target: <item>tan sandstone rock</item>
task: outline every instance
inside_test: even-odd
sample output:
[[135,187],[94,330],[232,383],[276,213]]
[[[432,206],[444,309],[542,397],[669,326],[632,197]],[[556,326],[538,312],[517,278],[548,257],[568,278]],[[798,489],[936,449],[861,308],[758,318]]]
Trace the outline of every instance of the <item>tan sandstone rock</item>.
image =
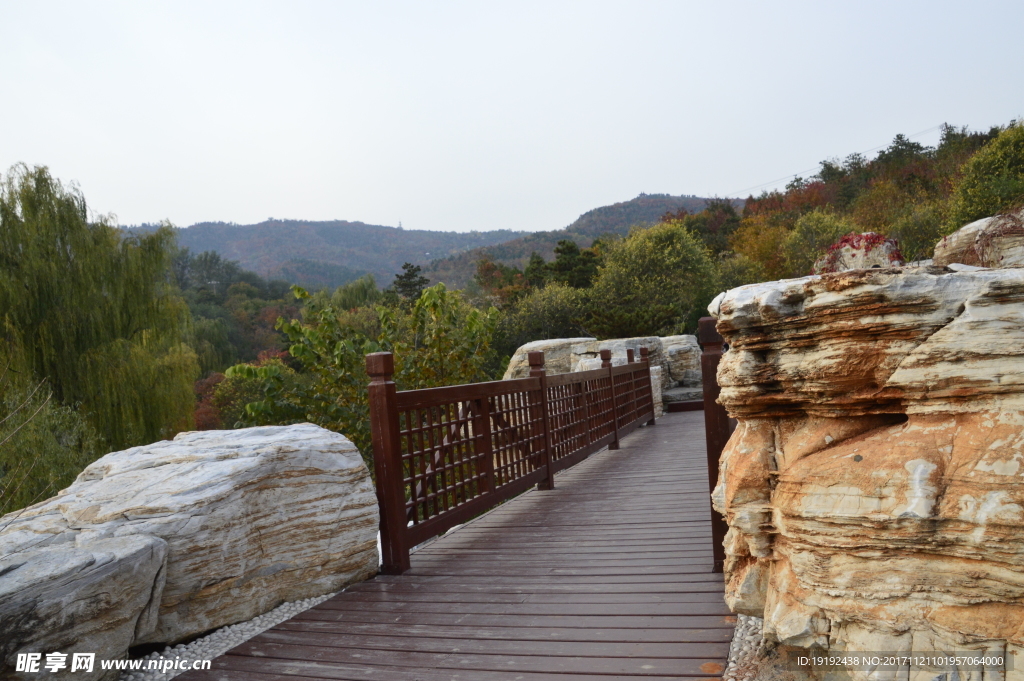
[[[370,477],[357,449],[344,437],[310,424],[184,433],[171,440],[108,454],[87,467],[74,483],[56,497],[0,520],[0,554],[16,561],[41,549],[71,547],[94,553],[114,538],[166,545],[166,557],[146,586],[141,572],[136,576],[140,589],[157,592],[156,573],[164,583],[159,592],[159,612],[154,622],[135,631],[131,644],[178,641],[205,631],[251,618],[283,603],[331,592],[377,573],[378,510]],[[0,594],[0,610],[23,607],[19,600],[32,589]],[[126,621],[136,599],[130,596],[118,618]],[[40,584],[55,578],[41,568],[33,568]],[[78,553],[64,553],[61,561],[79,561]],[[34,584],[28,575],[23,583]]]
[[655,366],[650,369],[651,373],[652,393],[655,418],[661,418],[664,414],[664,402],[662,397],[663,387],[663,369],[659,366]]
[[990,217],[973,222],[940,240],[935,249],[933,260],[934,265],[948,265],[954,263],[993,268],[1024,266],[1024,209],[1015,213]]
[[529,352],[540,351],[545,352],[545,369],[549,375],[567,373],[572,372],[575,363],[572,357],[573,347],[578,344],[596,340],[588,337],[577,338],[542,340],[528,343],[518,348],[512,357],[503,378],[505,380],[528,377],[530,369],[528,359]]
[[696,337],[692,335],[679,335],[661,338],[665,358],[667,365],[669,381],[674,382],[683,387],[698,387],[702,385],[701,362],[701,350]]
[[[785,645],[851,651],[921,651],[987,650],[1021,654],[1024,644],[1024,269],[953,270],[938,266],[853,271],[740,287],[718,297],[710,309],[730,347],[720,365],[721,402],[740,423],[722,455],[720,481],[712,501],[727,517],[727,601],[736,612],[765,617],[765,637]],[[853,680],[919,678],[851,670]],[[1024,680],[1024,670],[997,678]]]
[[585,342],[576,343],[571,350],[571,364],[574,370],[578,370],[582,361],[600,358],[600,351],[606,349],[611,351],[613,362],[619,357],[624,362],[627,357],[627,349],[633,349],[635,361],[640,359],[640,347],[647,347],[649,352],[649,360],[652,367],[659,366],[663,368],[665,377],[670,376],[669,369],[663,349],[662,339],[658,337],[634,337],[636,338],[613,339],[599,341],[591,339]]

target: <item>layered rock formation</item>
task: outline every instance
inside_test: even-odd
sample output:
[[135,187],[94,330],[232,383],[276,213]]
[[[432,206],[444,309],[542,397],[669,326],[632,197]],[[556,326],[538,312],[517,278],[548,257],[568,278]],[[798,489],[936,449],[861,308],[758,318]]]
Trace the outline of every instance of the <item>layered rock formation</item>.
[[641,347],[647,347],[649,352],[649,360],[652,367],[661,366],[665,376],[669,376],[669,367],[664,354],[662,338],[656,336],[616,339],[612,339],[600,341],[593,340],[573,345],[571,353],[571,363],[574,371],[584,370],[583,366],[592,366],[592,364],[582,364],[595,359],[599,360],[601,350],[609,350],[612,356],[613,364],[626,361],[628,350],[632,350],[636,360],[639,360]]
[[1013,267],[1024,267],[1024,210],[1013,213],[985,218],[966,225],[956,232],[942,239],[936,246],[933,261],[937,265],[946,265],[954,263],[992,268]]
[[841,272],[853,269],[886,268],[902,264],[902,258],[897,241],[873,232],[847,234],[831,246],[825,256],[814,263],[812,271],[816,274]]
[[546,371],[553,374],[592,370],[602,367],[600,351],[606,349],[611,351],[613,367],[627,363],[627,350],[632,349],[636,360],[640,359],[640,347],[647,347],[651,365],[655,412],[656,417],[662,417],[667,402],[702,400],[700,360],[701,350],[694,335],[678,335],[666,337],[641,337],[600,341],[590,338],[557,339],[532,342],[521,346],[514,354],[504,375],[505,380],[529,376],[528,352],[544,350]]
[[151,642],[173,643],[214,628],[249,619],[283,603],[332,592],[377,573],[378,511],[370,477],[357,449],[344,437],[310,424],[183,434],[172,440],[109,454],[87,467],[74,483],[55,497],[0,520],[0,619],[5,627],[0,642],[0,660],[13,664],[16,653],[85,650],[110,658],[122,656],[129,645]]
[[701,387],[700,348],[694,335],[679,335],[666,337],[641,337],[600,341],[590,338],[553,339],[527,343],[516,350],[503,377],[505,380],[529,376],[528,352],[542,350],[545,354],[545,364],[548,374],[558,374],[585,370],[600,367],[600,351],[606,349],[611,351],[613,365],[626,363],[627,350],[632,349],[637,360],[640,356],[640,347],[647,347],[652,368],[659,366],[662,370],[662,383],[665,390],[678,386],[697,388]]
[[541,351],[545,353],[545,366],[547,373],[552,374],[570,373],[574,365],[572,354],[573,348],[578,344],[597,340],[587,337],[575,338],[543,340],[531,342],[519,347],[513,355],[503,377],[504,380],[529,377],[530,368],[528,358],[530,352]]
[[[730,348],[720,365],[721,402],[740,423],[722,455],[720,482],[712,501],[728,520],[727,601],[736,612],[765,617],[765,637],[783,645],[853,651],[934,651],[985,650],[1016,655],[1016,671],[984,679],[1024,680],[1024,270],[932,267],[851,271],[740,287],[718,297],[710,307]],[[853,679],[983,678],[922,676],[860,670],[850,672]]]
[[668,374],[669,380],[682,387],[694,388],[702,385],[701,360],[701,350],[696,337],[692,335],[677,335],[661,338],[664,356],[668,367]]

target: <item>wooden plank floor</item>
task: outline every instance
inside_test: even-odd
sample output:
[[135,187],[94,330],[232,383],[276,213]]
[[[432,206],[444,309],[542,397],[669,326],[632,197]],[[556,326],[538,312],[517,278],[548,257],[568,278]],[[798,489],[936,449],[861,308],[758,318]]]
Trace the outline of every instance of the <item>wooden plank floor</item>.
[[362,583],[239,646],[213,661],[212,671],[182,674],[181,681],[282,681],[286,679],[417,681],[560,681],[718,678],[723,671],[735,620],[724,605],[722,576],[710,573],[712,559],[702,411],[671,414],[625,437],[619,451],[602,451],[556,477],[556,490],[527,492],[413,553],[411,570],[400,576],[380,576]]

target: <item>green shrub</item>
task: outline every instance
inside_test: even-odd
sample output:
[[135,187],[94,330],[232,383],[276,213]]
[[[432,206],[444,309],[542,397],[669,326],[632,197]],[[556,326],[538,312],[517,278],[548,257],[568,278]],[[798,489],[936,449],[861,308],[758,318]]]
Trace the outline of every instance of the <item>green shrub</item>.
[[634,230],[627,239],[610,245],[592,290],[586,328],[599,338],[615,338],[654,335],[668,335],[694,330],[698,319],[707,314],[706,307],[718,290],[718,273],[710,252],[692,232],[679,221],[664,222],[647,229]]
[[719,285],[722,290],[727,290],[748,284],[769,280],[762,265],[742,254],[725,251],[721,254],[718,261],[718,267]]
[[952,233],[970,222],[1003,212],[1024,202],[1024,124],[1018,123],[1010,126],[982,148],[963,165],[961,177],[951,197],[949,213],[943,229],[946,234]]
[[937,243],[944,235],[944,229],[946,205],[945,201],[930,201],[912,206],[906,215],[895,221],[886,231],[887,236],[897,239],[905,261],[910,262],[931,258]]
[[858,231],[856,225],[848,219],[835,213],[829,209],[818,208],[800,217],[796,222],[794,228],[781,245],[789,276],[803,276],[811,273],[813,264],[826,253],[828,247],[845,234]]
[[498,323],[495,345],[498,353],[506,359],[502,366],[507,365],[507,358],[520,346],[530,341],[559,338],[576,337],[589,334],[584,327],[584,318],[587,312],[589,296],[589,291],[553,282],[531,292],[518,300],[504,313]]

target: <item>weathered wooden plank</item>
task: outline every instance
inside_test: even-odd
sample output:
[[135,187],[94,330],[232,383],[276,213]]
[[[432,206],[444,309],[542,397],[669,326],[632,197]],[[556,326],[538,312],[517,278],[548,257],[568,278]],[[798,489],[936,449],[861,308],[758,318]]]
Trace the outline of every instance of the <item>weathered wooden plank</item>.
[[375,601],[340,599],[323,604],[320,611],[351,612],[378,612],[381,604],[386,603],[389,615],[426,614],[527,616],[542,616],[577,617],[596,616],[614,618],[629,616],[672,616],[687,617],[699,615],[721,615],[726,616],[731,614],[723,602],[655,602],[651,601],[624,603],[546,603],[524,602],[515,603],[483,602]]
[[549,603],[612,604],[675,603],[722,603],[721,590],[705,592],[628,592],[624,593],[590,592],[554,592],[541,595],[533,591],[526,592],[476,591],[456,591],[446,592],[415,590],[395,591],[347,592],[345,598],[335,602],[354,603],[403,603],[420,602],[443,603],[525,603],[538,602]]
[[453,625],[424,625],[408,624],[402,621],[384,624],[378,623],[340,622],[293,619],[276,626],[274,630],[329,632],[340,634],[359,634],[417,638],[448,638],[460,640],[472,640],[481,639],[511,641],[549,641],[554,640],[586,642],[656,642],[679,643],[696,642],[701,643],[730,641],[733,630],[726,628],[695,628],[683,630],[670,629],[566,628],[541,628],[501,626],[495,627],[468,627]]
[[330,610],[318,607],[299,614],[294,619],[338,622],[345,621],[372,623],[394,622],[398,619],[409,624],[447,625],[457,621],[460,626],[504,626],[550,628],[566,628],[613,627],[629,629],[639,629],[734,628],[734,618],[727,615],[671,615],[613,616],[522,615],[516,614],[490,615],[439,613],[404,613],[396,614],[387,609],[346,611]]
[[[331,663],[268,659],[239,656],[225,656],[217,661],[226,668],[203,672],[191,672],[176,678],[188,681],[286,681],[297,679],[318,679],[334,681],[594,681],[595,676],[591,674],[572,674],[446,669],[420,669],[413,667],[403,667],[376,665]],[[691,681],[696,678],[708,681],[719,681],[705,673],[695,675],[679,675],[652,677],[662,681]],[[611,676],[617,681],[651,681],[651,676]]]
[[585,583],[575,582],[543,583],[496,583],[492,580],[474,582],[455,578],[444,582],[425,583],[421,580],[392,583],[376,581],[352,587],[345,594],[357,594],[365,590],[386,593],[416,592],[445,594],[449,593],[522,594],[547,593],[580,594],[654,594],[677,593],[712,593],[720,595],[724,592],[721,579],[706,581],[681,581],[609,582]]
[[[368,649],[401,649],[410,651],[438,653],[467,653],[491,655],[517,655],[523,652],[521,641],[435,637],[408,637],[396,643],[394,636],[385,634],[374,635],[351,633],[317,632],[299,629],[275,629],[267,631],[264,640],[286,645],[314,645],[324,647]],[[673,658],[704,658],[728,655],[729,644],[725,642],[658,642],[636,641],[632,642],[602,641],[536,640],[529,647],[530,654],[550,656],[585,657],[642,657]]]
[[606,657],[578,657],[527,655],[484,655],[468,653],[447,654],[429,653],[399,649],[382,650],[372,649],[358,651],[346,648],[334,648],[312,645],[284,645],[264,639],[258,642],[249,641],[233,649],[232,655],[258,657],[266,662],[270,658],[305,662],[331,662],[355,664],[375,664],[422,669],[449,669],[525,673],[587,674],[606,676],[660,676],[684,673],[696,675],[717,664],[716,672],[724,671],[724,666],[717,657],[668,659],[649,657],[622,658]]

